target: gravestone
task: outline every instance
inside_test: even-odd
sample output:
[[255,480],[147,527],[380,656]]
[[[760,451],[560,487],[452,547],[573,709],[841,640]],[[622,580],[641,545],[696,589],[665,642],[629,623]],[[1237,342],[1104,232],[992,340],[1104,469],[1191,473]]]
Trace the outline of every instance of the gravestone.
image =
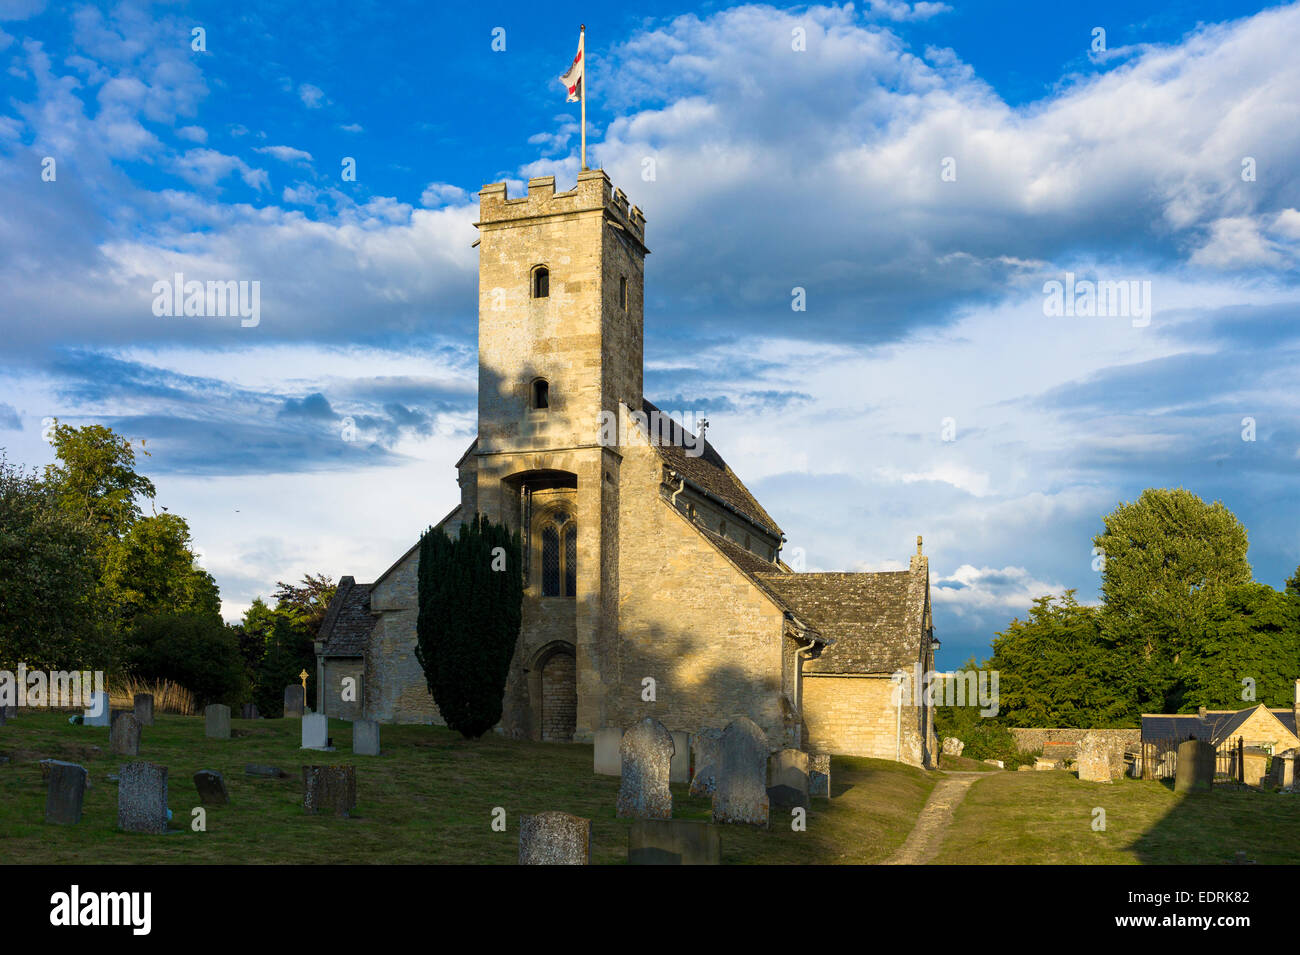
[[769,761],[771,785],[767,790],[770,804],[787,808],[798,807],[807,809],[810,803],[808,771],[809,761],[808,754],[800,750],[787,748],[779,751],[771,756]]
[[1243,780],[1246,785],[1253,787],[1260,787],[1266,774],[1268,755],[1264,750],[1253,747],[1247,747],[1242,751],[1243,763]]
[[85,792],[88,782],[88,772],[83,766],[69,762],[49,760],[45,813],[45,822],[53,824],[77,824],[81,819]]
[[1293,791],[1297,785],[1297,762],[1300,762],[1300,753],[1295,750],[1290,750],[1274,756],[1272,767],[1272,781],[1280,790]]
[[694,768],[690,788],[690,795],[696,796],[712,795],[716,787],[716,774],[720,759],[722,731],[715,728],[705,728],[691,737],[694,761]]
[[228,791],[223,775],[219,772],[211,770],[200,770],[194,774],[193,779],[200,801],[204,805],[224,805],[229,803]]
[[301,748],[308,749],[326,750],[329,746],[328,733],[328,717],[324,714],[308,714],[302,717],[301,732]]
[[671,734],[674,747],[674,751],[669,765],[669,781],[677,783],[690,783],[691,750],[690,745],[690,733],[674,730]]
[[145,761],[126,763],[119,771],[118,790],[118,824],[121,829],[130,832],[162,834],[167,831],[168,768]]
[[[39,761],[40,770],[43,784],[47,784],[54,766],[64,764],[65,761],[58,760],[51,758],[46,758]],[[85,789],[93,788],[93,782],[87,770],[85,785]],[[100,748],[94,747],[95,751],[98,752]]]
[[142,726],[154,726],[154,699],[152,694],[138,693],[133,696],[133,712],[136,720]]
[[1216,761],[1215,750],[1212,744],[1203,740],[1189,739],[1179,744],[1177,750],[1174,792],[1207,791],[1212,789]]
[[110,731],[110,751],[113,755],[138,756],[140,747],[141,735],[141,726],[131,711],[122,711],[113,722]]
[[964,750],[965,746],[964,742],[957,738],[949,737],[945,737],[942,743],[942,754],[956,757],[960,757]]
[[674,749],[672,736],[661,723],[651,717],[647,717],[627,730],[620,745],[621,765],[621,782],[617,800],[617,816],[621,818],[647,818],[670,819],[672,815],[672,797],[669,785],[669,768]]
[[287,778],[289,774],[275,766],[259,764],[246,764],[244,771],[246,775],[265,778]]
[[720,836],[717,826],[704,821],[680,820],[636,819],[629,830],[628,863],[632,865],[720,865]]
[[297,684],[284,687],[284,717],[300,717],[304,715],[305,709],[305,692],[303,687]]
[[222,704],[208,704],[205,709],[205,735],[210,738],[221,739],[230,739],[231,733],[230,708]]
[[748,717],[742,717],[729,724],[723,732],[720,743],[720,759],[712,805],[714,822],[748,824],[767,826],[769,813],[769,801],[766,788],[766,776],[768,745],[765,733]]
[[831,773],[830,768],[831,758],[830,754],[815,754],[809,756],[809,793],[810,797],[830,798]]
[[353,753],[359,755],[380,756],[380,727],[378,721],[361,719],[353,721]]
[[356,807],[356,779],[354,766],[341,766],[308,765],[302,767],[304,790],[303,808],[309,813],[327,812],[346,817]]
[[111,716],[109,696],[106,692],[100,691],[91,692],[91,699],[90,706],[84,710],[83,725],[107,727],[111,725]]
[[1076,763],[1079,779],[1083,781],[1111,783],[1111,756],[1110,747],[1103,736],[1093,733],[1087,733],[1079,743]]
[[246,703],[241,705],[241,719],[256,719],[260,718],[260,714],[256,705],[251,703]]
[[519,865],[590,865],[591,823],[588,819],[557,811],[549,811],[520,817]]
[[621,776],[621,764],[620,747],[624,731],[618,727],[606,727],[596,731],[594,743],[594,774]]

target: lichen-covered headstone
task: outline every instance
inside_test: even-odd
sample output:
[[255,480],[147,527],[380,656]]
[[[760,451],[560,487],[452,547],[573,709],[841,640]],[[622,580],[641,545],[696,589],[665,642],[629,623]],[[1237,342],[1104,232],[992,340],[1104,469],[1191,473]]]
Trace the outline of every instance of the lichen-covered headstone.
[[168,768],[144,761],[125,764],[118,773],[118,824],[124,831],[157,834],[166,833],[167,826]]
[[299,683],[284,687],[284,717],[302,717],[305,711],[305,690]]
[[770,771],[771,785],[768,790],[770,804],[786,807],[799,807],[807,809],[809,805],[808,754],[798,749],[782,749],[770,757]]
[[380,756],[380,727],[378,721],[360,719],[353,722],[353,753],[359,755]]
[[713,821],[721,823],[735,823],[767,826],[769,817],[769,801],[766,788],[766,770],[769,749],[765,733],[748,717],[741,717],[728,725],[722,733],[720,749],[720,760],[713,797]]
[[194,774],[193,778],[200,801],[204,805],[224,805],[229,803],[228,791],[223,775],[219,772],[211,770],[200,770]]
[[231,725],[230,708],[222,704],[208,704],[205,709],[205,735],[210,738],[221,739],[229,739],[231,735]]
[[520,817],[519,865],[590,865],[591,823],[588,819],[557,811],[549,811]]
[[809,793],[810,797],[830,798],[831,772],[831,756],[827,754],[815,754],[810,756],[809,767]]
[[88,781],[88,771],[79,764],[49,759],[46,779],[47,791],[45,810],[45,822],[55,824],[77,824],[81,818],[85,791]]
[[620,748],[624,730],[618,727],[606,727],[597,730],[595,734],[593,759],[594,759],[594,774],[621,776],[621,763]]
[[712,795],[716,787],[716,774],[720,760],[722,731],[715,728],[706,728],[693,735],[691,740],[693,749],[694,767],[690,788],[690,796]]
[[670,764],[674,749],[672,736],[663,725],[651,717],[647,717],[627,730],[620,745],[621,765],[621,781],[617,801],[617,816],[623,818],[647,818],[668,819],[672,818],[672,798],[669,782]]
[[1083,781],[1111,783],[1111,748],[1104,736],[1094,733],[1087,733],[1079,743],[1076,764],[1079,779]]
[[90,705],[84,710],[83,725],[88,726],[101,726],[106,727],[110,726],[111,717],[109,696],[106,692],[96,691],[91,693]]
[[136,720],[142,726],[154,726],[154,698],[152,694],[138,693],[133,696],[133,712]]
[[347,817],[356,806],[356,784],[355,767],[338,765],[334,766],[311,765],[302,767],[304,788],[304,810],[309,813],[329,812]]
[[114,719],[110,731],[110,751],[113,755],[138,756],[140,747],[141,735],[141,725],[131,711],[123,711]]

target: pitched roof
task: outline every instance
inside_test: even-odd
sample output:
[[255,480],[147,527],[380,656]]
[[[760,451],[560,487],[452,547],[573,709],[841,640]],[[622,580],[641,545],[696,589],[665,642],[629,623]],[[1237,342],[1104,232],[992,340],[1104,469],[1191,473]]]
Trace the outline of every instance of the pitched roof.
[[[1167,739],[1172,740],[1199,739],[1218,744],[1231,737],[1263,704],[1236,711],[1208,711],[1203,719],[1197,714],[1143,714],[1141,718],[1143,740]],[[1293,710],[1276,710],[1264,708],[1289,732],[1297,736],[1295,714]]]
[[891,673],[919,661],[923,634],[918,618],[922,608],[911,606],[915,598],[911,590],[913,573],[909,570],[871,573],[758,573],[754,576],[811,626],[835,643],[820,657],[809,661],[805,669],[808,673]]
[[353,577],[344,575],[328,608],[317,639],[322,645],[322,656],[364,656],[370,636],[379,616],[371,613],[369,601],[372,584],[356,584]]
[[646,415],[658,414],[669,424],[670,432],[664,440],[651,442],[668,467],[683,476],[691,483],[721,501],[747,519],[778,537],[782,534],[781,529],[767,513],[708,441],[704,440],[702,453],[694,456],[688,454],[684,445],[690,444],[693,449],[698,447],[695,436],[649,401],[643,398],[643,410]]

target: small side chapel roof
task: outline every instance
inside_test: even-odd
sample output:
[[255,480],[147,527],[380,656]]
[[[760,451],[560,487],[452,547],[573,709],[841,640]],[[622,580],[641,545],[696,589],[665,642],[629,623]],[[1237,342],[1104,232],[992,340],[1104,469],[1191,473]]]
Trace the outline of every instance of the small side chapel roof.
[[344,576],[340,581],[337,591],[329,606],[316,641],[322,645],[321,656],[351,657],[363,656],[378,616],[371,613],[369,601],[372,584],[357,584],[352,576]]
[[835,643],[821,657],[808,661],[806,673],[888,673],[909,668],[921,658],[921,641],[928,638],[921,628],[922,607],[911,604],[925,598],[912,591],[913,570],[869,573],[760,573],[753,575],[818,632]]

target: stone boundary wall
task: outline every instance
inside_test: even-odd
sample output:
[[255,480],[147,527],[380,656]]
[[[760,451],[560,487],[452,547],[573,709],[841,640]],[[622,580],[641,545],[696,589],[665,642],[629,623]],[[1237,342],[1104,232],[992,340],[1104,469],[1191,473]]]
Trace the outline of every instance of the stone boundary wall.
[[1011,732],[1016,742],[1018,750],[1022,752],[1030,752],[1041,749],[1046,743],[1059,743],[1078,744],[1089,732],[1106,738],[1108,744],[1121,752],[1129,747],[1135,747],[1141,742],[1141,730],[1137,728],[1113,728],[1093,729],[1071,728],[1011,728]]

